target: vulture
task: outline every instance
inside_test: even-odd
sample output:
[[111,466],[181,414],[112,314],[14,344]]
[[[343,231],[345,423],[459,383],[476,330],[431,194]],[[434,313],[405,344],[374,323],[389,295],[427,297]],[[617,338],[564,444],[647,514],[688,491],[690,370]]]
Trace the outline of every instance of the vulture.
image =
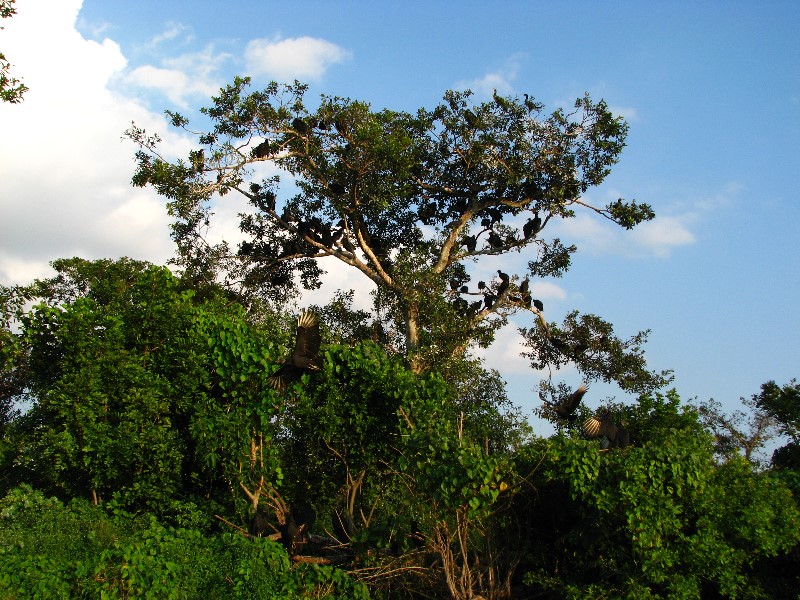
[[462,241],[462,242],[469,252],[475,252],[477,245],[477,240],[476,236],[465,236]]
[[472,128],[477,128],[478,123],[478,119],[474,112],[468,109],[464,111],[464,117],[468,125]]
[[300,379],[303,373],[311,371],[317,371],[321,368],[318,354],[321,341],[318,321],[315,315],[308,311],[303,311],[298,318],[295,346],[293,352],[284,362],[276,373],[269,377],[269,386],[279,391],[283,391],[291,384]]
[[573,392],[565,399],[554,407],[555,412],[561,417],[571,421],[575,419],[575,411],[579,405],[588,388],[585,384],[581,384],[578,389]]
[[296,131],[301,135],[306,135],[309,130],[308,124],[303,120],[299,118],[295,118],[292,122],[292,128]]
[[544,309],[542,301],[534,298],[533,303],[534,306],[538,311],[543,312]]
[[523,226],[523,235],[526,240],[534,236],[540,231],[541,227],[541,218],[536,214],[535,218],[529,219]]
[[508,289],[509,285],[510,279],[509,275],[499,270],[498,269],[498,274],[501,280],[501,282],[498,287],[497,292],[497,296],[500,296]]
[[271,149],[270,144],[266,139],[252,149],[252,153],[253,157],[257,158],[262,159],[266,157],[270,154]]
[[626,429],[620,425],[615,424],[608,409],[604,409],[596,415],[586,420],[583,425],[583,431],[586,436],[591,439],[605,438],[602,443],[603,449],[610,447],[616,447],[623,448],[627,446],[629,442],[629,435]]

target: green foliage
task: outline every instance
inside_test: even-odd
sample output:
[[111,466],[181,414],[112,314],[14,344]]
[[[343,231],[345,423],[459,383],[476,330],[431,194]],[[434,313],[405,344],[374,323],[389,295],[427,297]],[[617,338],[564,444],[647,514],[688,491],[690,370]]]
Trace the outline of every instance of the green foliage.
[[312,565],[292,567],[284,548],[266,539],[249,540],[239,535],[226,534],[207,536],[196,530],[164,527],[155,520],[133,520],[125,516],[111,517],[98,508],[77,501],[65,506],[26,486],[14,490],[0,502],[0,598],[253,598],[300,599],[304,598],[365,599],[369,597],[366,588],[337,569]]
[[[797,527],[800,514],[788,488],[770,476],[754,473],[748,463],[736,459],[722,465],[715,463],[709,439],[686,429],[671,429],[671,434],[636,447],[599,453],[595,445],[564,437],[553,438],[548,446],[538,482],[553,493],[560,488],[567,493],[568,505],[557,507],[544,502],[540,509],[552,511],[549,518],[567,529],[549,545],[553,563],[529,571],[527,581],[534,585],[559,589],[568,597],[584,597],[589,594],[605,597],[678,597],[697,598],[711,590],[725,597],[763,597],[764,582],[751,569],[758,561],[786,553],[800,541]],[[534,520],[546,515],[533,515]]]

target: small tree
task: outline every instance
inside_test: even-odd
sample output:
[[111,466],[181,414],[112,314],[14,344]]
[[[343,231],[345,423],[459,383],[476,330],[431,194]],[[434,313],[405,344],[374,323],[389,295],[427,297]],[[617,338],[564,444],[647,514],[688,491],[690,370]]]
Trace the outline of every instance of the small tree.
[[[374,112],[367,103],[323,95],[315,110],[305,104],[306,85],[270,85],[262,91],[247,93],[249,78],[238,78],[200,111],[212,121],[211,130],[195,134],[199,145],[186,160],[169,161],[158,152],[159,137],[134,126],[126,133],[139,147],[134,185],[151,185],[168,199],[181,268],[194,281],[212,281],[221,273],[240,284],[242,291],[280,301],[294,293],[298,280],[306,289],[320,286],[321,263],[334,259],[362,273],[375,284],[375,308],[388,346],[405,355],[415,373],[459,362],[473,345],[487,346],[510,315],[522,311],[533,315],[535,326],[525,331],[534,367],[573,361],[586,377],[617,381],[626,389],[649,390],[664,383],[666,375],[647,372],[641,350],[645,332],[625,341],[616,338],[610,325],[597,317],[570,315],[561,329],[545,322],[542,303],[531,296],[530,279],[563,275],[576,248],[543,235],[553,221],[575,217],[577,210],[588,210],[628,229],[655,216],[649,205],[618,200],[603,207],[589,205],[583,194],[604,180],[623,148],[628,126],[602,103],[579,97],[571,113],[558,109],[546,117],[540,102],[494,94],[492,101],[472,105],[470,92],[447,92],[441,105],[412,114],[386,109]],[[210,221],[212,200],[233,191],[244,196],[252,209],[241,217],[240,229],[248,236],[234,257],[226,243],[210,246],[202,236]],[[503,256],[522,251],[529,257],[527,273],[517,276],[500,272],[494,280],[472,284],[469,267],[483,259]],[[278,176],[254,180],[254,169],[270,162],[294,176],[297,192],[290,196],[280,189]],[[168,111],[172,124],[188,131],[189,119]]]

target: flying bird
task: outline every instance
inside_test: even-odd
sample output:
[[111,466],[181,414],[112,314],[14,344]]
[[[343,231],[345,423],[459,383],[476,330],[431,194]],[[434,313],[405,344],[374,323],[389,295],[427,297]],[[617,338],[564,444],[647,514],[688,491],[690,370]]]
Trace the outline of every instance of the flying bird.
[[588,388],[585,384],[581,384],[575,391],[570,394],[561,402],[555,405],[554,408],[555,412],[561,417],[570,421],[574,421],[575,417],[575,412]]
[[291,384],[300,379],[303,373],[313,371],[319,371],[321,368],[318,354],[321,341],[318,321],[315,315],[308,311],[303,311],[298,318],[295,345],[293,352],[284,362],[276,373],[269,377],[269,386],[279,391],[283,391]]

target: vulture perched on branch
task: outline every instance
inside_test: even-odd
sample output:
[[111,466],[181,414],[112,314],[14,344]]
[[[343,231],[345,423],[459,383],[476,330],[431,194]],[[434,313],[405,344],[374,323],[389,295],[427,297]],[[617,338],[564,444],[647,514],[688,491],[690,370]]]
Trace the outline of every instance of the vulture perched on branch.
[[315,314],[304,310],[298,318],[295,344],[293,352],[284,362],[278,371],[269,378],[269,386],[279,391],[283,391],[294,382],[300,379],[303,373],[313,371],[319,371],[321,367],[318,355],[321,340],[319,330],[319,324]]
[[602,443],[603,449],[616,447],[623,448],[627,446],[629,442],[629,435],[626,429],[620,425],[614,423],[611,413],[608,409],[604,409],[594,416],[586,420],[583,425],[583,431],[586,436],[591,439],[605,438]]

